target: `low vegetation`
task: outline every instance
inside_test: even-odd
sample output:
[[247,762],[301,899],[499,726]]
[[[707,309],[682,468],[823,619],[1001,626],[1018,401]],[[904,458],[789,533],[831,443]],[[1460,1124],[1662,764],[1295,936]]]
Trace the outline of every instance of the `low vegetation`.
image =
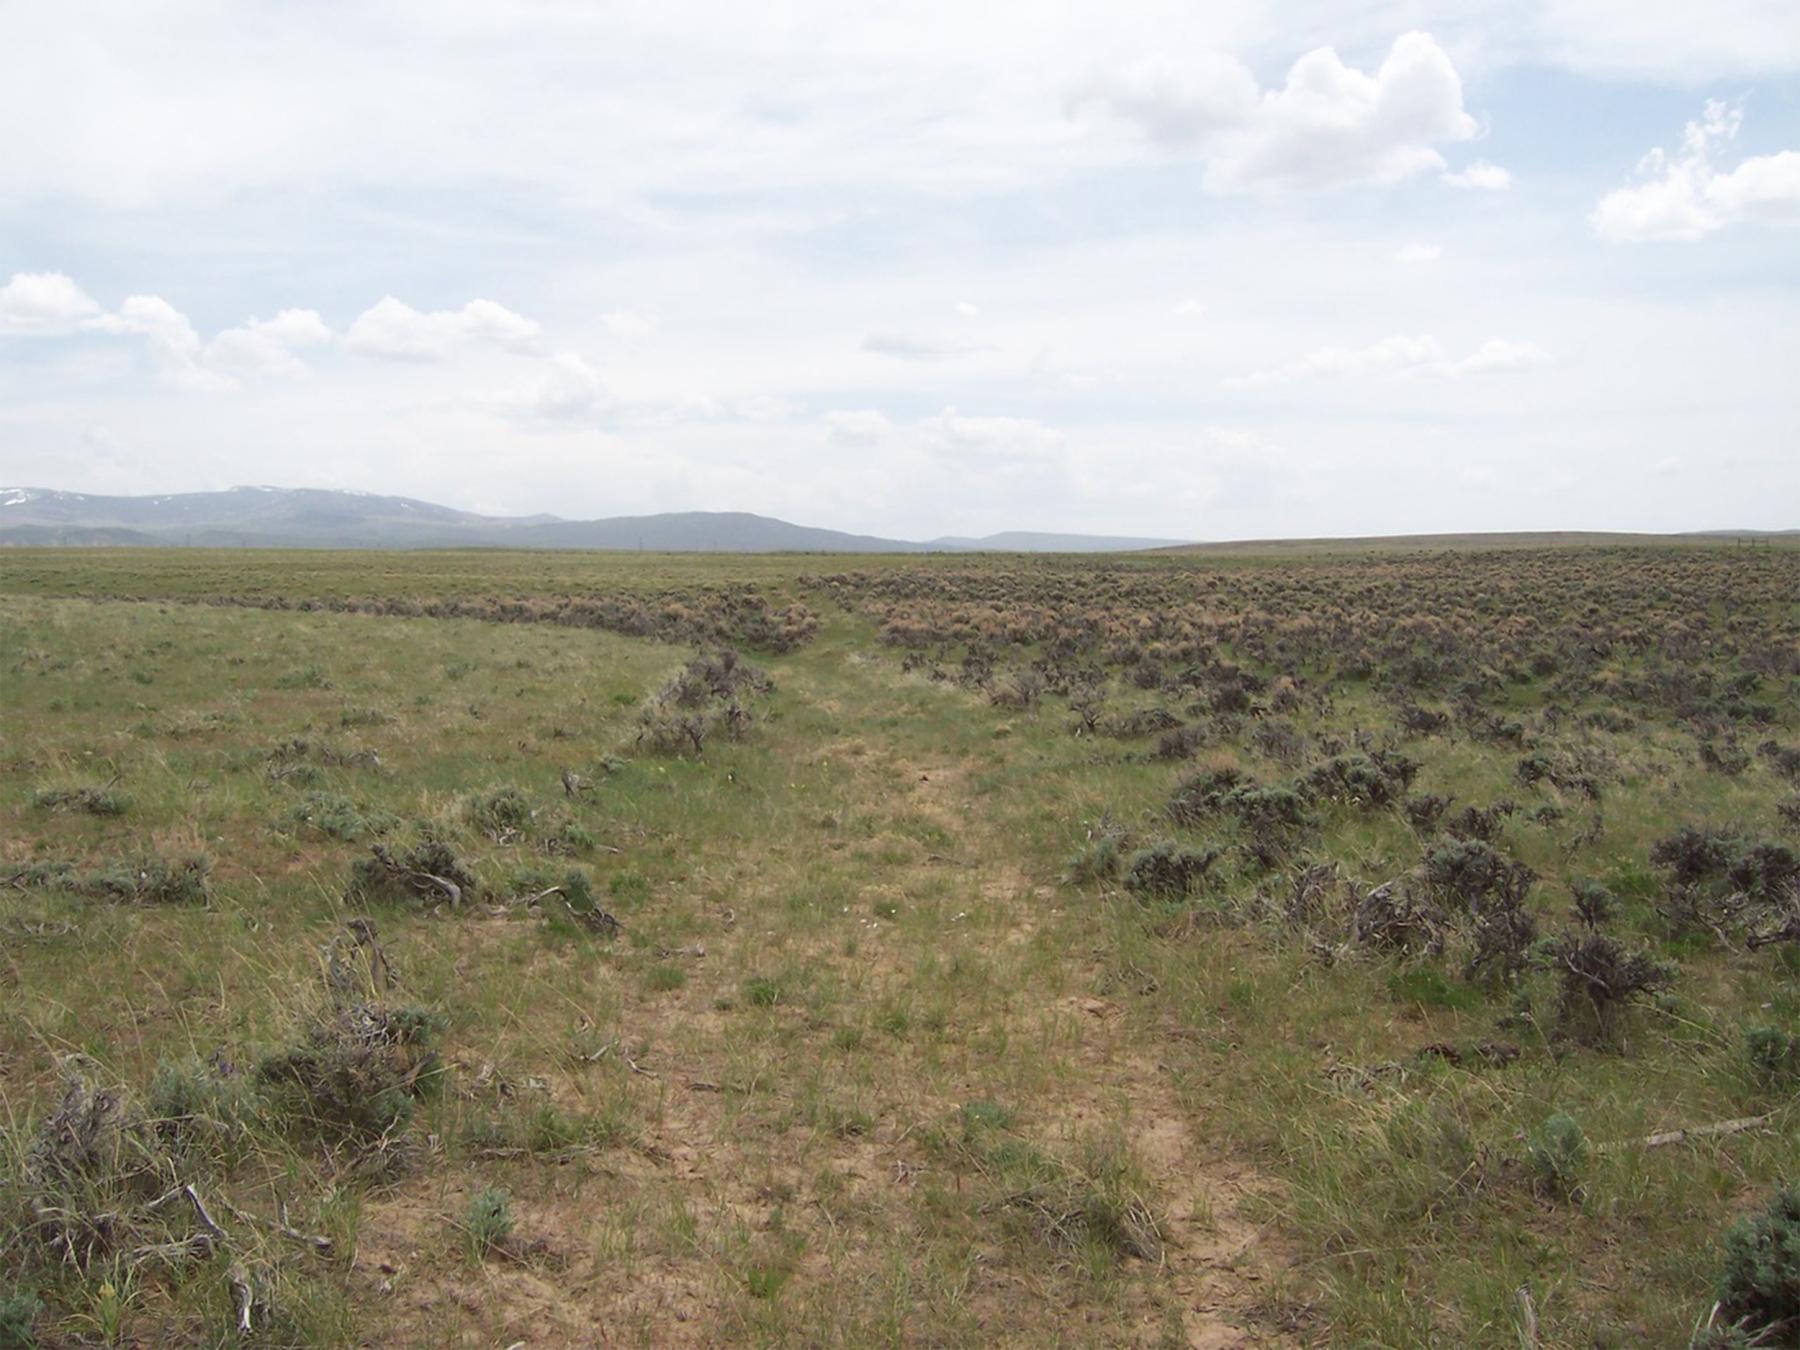
[[1800,550],[1719,546],[1202,557],[757,559],[443,553],[408,555],[20,552],[1,577],[0,912],[9,985],[0,1016],[0,1344],[563,1344],[606,1328],[622,1343],[1778,1345],[1800,1332]]

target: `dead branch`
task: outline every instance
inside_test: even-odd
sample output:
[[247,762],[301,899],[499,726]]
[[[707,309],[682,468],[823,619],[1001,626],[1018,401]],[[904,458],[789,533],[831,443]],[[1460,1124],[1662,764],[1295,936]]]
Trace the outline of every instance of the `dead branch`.
[[149,1203],[145,1208],[152,1211],[177,1197],[184,1196],[189,1200],[201,1225],[211,1236],[221,1239],[228,1239],[228,1234],[212,1217],[192,1183],[188,1183],[171,1190]]
[[1723,1137],[1755,1129],[1768,1123],[1777,1113],[1772,1111],[1758,1116],[1733,1119],[1648,1135],[1640,1138],[1609,1142],[1597,1145],[1596,1152],[1608,1152],[1632,1147],[1655,1148],[1680,1143],[1692,1139]]
[[328,1254],[333,1250],[334,1244],[331,1238],[323,1235],[309,1234],[294,1228],[288,1222],[286,1201],[278,1202],[278,1216],[275,1230],[283,1236],[310,1246],[321,1254]]
[[1749,949],[1755,950],[1765,946],[1786,942],[1800,942],[1800,904],[1786,916],[1785,922],[1780,927],[1760,933],[1755,933],[1748,936],[1747,945]]
[[241,1261],[234,1261],[227,1275],[237,1306],[237,1324],[239,1332],[246,1335],[252,1332],[253,1291],[247,1269]]

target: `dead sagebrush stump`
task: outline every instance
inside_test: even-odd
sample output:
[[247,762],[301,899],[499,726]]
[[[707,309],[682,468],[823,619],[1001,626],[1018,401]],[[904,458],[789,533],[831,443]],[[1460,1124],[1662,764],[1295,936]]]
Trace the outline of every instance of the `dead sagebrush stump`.
[[355,862],[345,899],[364,901],[379,899],[415,899],[435,902],[447,900],[454,910],[477,889],[477,881],[446,844],[433,841],[416,846],[397,857],[383,844],[371,845],[371,857]]
[[56,1107],[44,1121],[25,1158],[24,1175],[34,1237],[54,1259],[80,1270],[125,1251],[142,1240],[145,1217],[141,1212],[167,1185],[174,1166],[158,1145],[143,1116],[121,1087],[96,1087],[88,1064],[74,1059],[67,1064],[63,1093]]

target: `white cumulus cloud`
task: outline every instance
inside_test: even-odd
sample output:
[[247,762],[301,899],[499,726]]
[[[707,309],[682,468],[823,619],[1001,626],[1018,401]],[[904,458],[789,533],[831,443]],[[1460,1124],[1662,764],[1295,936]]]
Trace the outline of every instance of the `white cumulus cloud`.
[[345,347],[358,354],[404,360],[442,360],[463,343],[488,343],[515,350],[533,350],[541,334],[540,324],[489,300],[475,299],[456,310],[422,312],[389,295],[354,319],[345,337]]
[[164,381],[179,387],[203,392],[234,387],[231,379],[202,365],[203,344],[188,317],[159,296],[141,295],[127,297],[116,313],[103,314],[87,321],[84,327],[103,333],[141,336]]
[[0,335],[56,335],[73,331],[84,321],[98,314],[101,307],[67,276],[60,273],[15,273],[0,291]]
[[1672,155],[1658,146],[1639,163],[1640,183],[1613,191],[1599,201],[1589,219],[1598,236],[1612,242],[1693,241],[1738,222],[1800,223],[1800,152],[1790,150],[1745,159],[1728,172],[1717,167],[1721,150],[1735,140],[1742,123],[1742,106],[1709,99],[1700,120],[1687,124],[1681,148]]
[[253,319],[243,325],[221,331],[207,344],[203,359],[207,365],[230,374],[247,377],[289,377],[304,374],[307,365],[294,353],[298,350],[330,344],[333,334],[316,310],[287,309],[266,322]]
[[1137,126],[1150,140],[1170,150],[1191,150],[1204,161],[1204,186],[1213,192],[1330,188],[1363,183],[1390,184],[1423,172],[1446,170],[1438,146],[1474,138],[1479,127],[1464,108],[1461,78],[1447,53],[1425,32],[1402,34],[1373,75],[1346,65],[1332,47],[1319,47],[1295,61],[1281,87],[1260,91],[1252,75],[1233,58],[1206,52],[1180,63],[1136,68],[1091,87],[1070,101],[1075,108],[1097,103]]
[[293,351],[330,342],[333,334],[313,310],[283,310],[271,319],[224,330],[205,344],[187,316],[159,295],[130,295],[115,312],[107,312],[70,278],[62,273],[21,274],[0,288],[0,336],[55,336],[81,332],[141,338],[164,382],[193,390],[216,390],[236,387],[236,378],[299,374],[306,370]]

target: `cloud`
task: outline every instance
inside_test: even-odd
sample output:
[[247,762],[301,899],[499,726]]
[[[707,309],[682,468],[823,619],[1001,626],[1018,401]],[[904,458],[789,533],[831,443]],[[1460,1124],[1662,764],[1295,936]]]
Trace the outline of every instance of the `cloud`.
[[1510,171],[1485,159],[1477,159],[1460,170],[1443,172],[1439,179],[1449,186],[1463,190],[1496,191],[1506,190],[1512,185],[1513,179]]
[[1396,335],[1362,348],[1327,347],[1316,350],[1291,364],[1227,378],[1223,383],[1226,388],[1250,389],[1318,378],[1359,379],[1409,377],[1419,375],[1456,379],[1467,376],[1514,373],[1551,363],[1555,357],[1539,345],[1493,338],[1460,359],[1450,359],[1436,339],[1429,335],[1412,336]]
[[65,274],[18,274],[0,288],[0,336],[55,336],[83,332],[142,338],[163,380],[176,386],[196,390],[218,390],[236,387],[234,376],[294,375],[306,370],[293,349],[327,343],[333,336],[315,310],[283,310],[273,319],[225,330],[205,345],[187,316],[158,295],[129,296],[115,312],[107,312]]
[[1744,159],[1733,170],[1721,172],[1716,165],[1721,149],[1736,138],[1742,122],[1742,105],[1709,99],[1700,121],[1687,123],[1681,149],[1672,156],[1660,147],[1652,149],[1638,165],[1642,183],[1610,192],[1598,202],[1589,219],[1597,235],[1610,242],[1693,241],[1736,223],[1800,224],[1800,153],[1792,150]]
[[547,359],[544,371],[532,386],[493,400],[492,407],[503,415],[527,421],[576,422],[591,420],[609,409],[611,402],[599,372],[586,358],[573,351],[559,351]]
[[1412,243],[1401,246],[1392,253],[1393,261],[1405,264],[1427,264],[1439,261],[1443,253],[1442,246],[1435,244]]
[[1074,109],[1096,102],[1136,126],[1152,141],[1167,150],[1194,152],[1204,163],[1203,186],[1214,193],[1291,189],[1325,189],[1357,184],[1389,184],[1447,166],[1436,146],[1471,139],[1479,128],[1464,108],[1461,80],[1450,58],[1429,34],[1414,32],[1400,36],[1372,76],[1346,65],[1331,46],[1312,50],[1293,64],[1282,87],[1259,92],[1253,76],[1232,58],[1206,52],[1176,67],[1136,68],[1115,80],[1100,82],[1070,101]]
[[458,347],[470,343],[488,343],[519,351],[534,351],[541,333],[541,325],[491,301],[476,298],[457,310],[421,312],[388,295],[357,317],[346,334],[345,347],[358,354],[393,359],[427,361],[443,359]]
[[0,336],[19,335],[48,336],[73,332],[86,320],[98,314],[101,307],[67,276],[60,273],[15,273],[0,291]]
[[[1128,70],[1146,53],[1225,53],[1290,55],[1330,40],[1342,51],[1376,51],[1393,39],[1395,12],[1407,14],[1484,77],[1511,69],[1552,67],[1684,84],[1800,70],[1800,10],[1789,0],[1552,0],[1395,6],[1122,0],[1107,6],[927,3],[903,11],[796,0],[779,26],[749,6],[646,6],[538,5],[476,23],[477,6],[408,0],[347,10],[283,7],[277,30],[265,7],[167,0],[110,8],[106,25],[91,23],[80,5],[8,5],[8,50],[29,53],[0,79],[0,126],[31,128],[0,153],[0,198],[67,211],[72,204],[234,206],[245,199],[379,184],[390,202],[421,188],[431,200],[414,214],[440,218],[460,187],[490,202],[497,182],[515,206],[534,186],[583,213],[686,191],[942,187],[1040,182],[1101,159],[1053,115],[1061,98],[1099,71]],[[1192,58],[1167,77],[1168,106],[1143,113],[1179,136],[1182,118],[1233,113],[1233,94],[1208,91],[1207,82],[1261,99],[1255,79],[1229,56]],[[1160,93],[1152,73],[1135,93]]]
[[970,354],[981,349],[974,345],[953,339],[922,335],[888,333],[871,335],[863,341],[861,350],[904,360],[929,361],[949,359]]
[[312,310],[287,309],[266,321],[251,320],[247,324],[219,332],[206,347],[203,359],[208,366],[242,377],[290,377],[304,374],[308,368],[295,354],[295,350],[329,344],[334,335],[318,313]]
[[140,295],[128,297],[115,313],[98,315],[82,325],[89,330],[111,334],[141,336],[163,379],[174,386],[197,391],[213,391],[234,388],[234,380],[202,366],[203,347],[197,332],[187,317],[159,296]]

